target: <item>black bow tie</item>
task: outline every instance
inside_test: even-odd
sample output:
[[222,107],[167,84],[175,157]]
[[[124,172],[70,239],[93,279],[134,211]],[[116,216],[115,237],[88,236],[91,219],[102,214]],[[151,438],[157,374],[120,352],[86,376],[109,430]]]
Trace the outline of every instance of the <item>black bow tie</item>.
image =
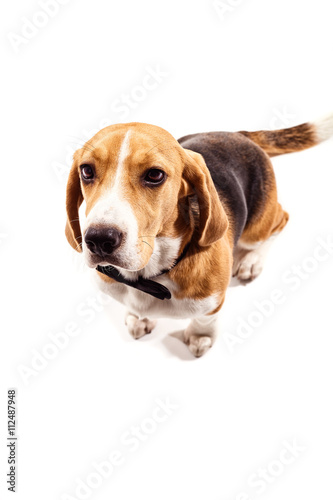
[[[171,299],[171,294],[167,287],[150,279],[146,279],[141,276],[135,281],[131,281],[123,277],[117,269],[111,265],[107,266],[97,266],[97,270],[107,276],[113,279],[118,282],[139,290],[161,300],[167,299]],[[165,274],[175,267],[183,258],[188,250],[189,244],[187,244],[184,249],[182,253],[170,268],[162,271],[162,272],[155,276],[155,278],[164,274]]]

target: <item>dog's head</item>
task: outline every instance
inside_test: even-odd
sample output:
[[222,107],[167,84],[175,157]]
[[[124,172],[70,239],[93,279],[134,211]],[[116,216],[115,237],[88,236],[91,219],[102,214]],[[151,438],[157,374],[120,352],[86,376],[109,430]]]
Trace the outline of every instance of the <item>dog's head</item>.
[[[182,148],[176,140],[167,132],[159,127],[138,123],[111,125],[99,132],[74,154],[74,161],[68,178],[66,202],[67,215],[66,236],[72,247],[79,252],[83,251],[88,267],[110,264],[131,271],[138,271],[147,265],[154,249],[155,238],[159,236],[180,237],[188,224],[185,207],[189,196],[197,194],[200,212],[198,227],[196,233],[199,246],[208,246],[222,237],[228,226],[228,221],[205,163],[201,155]],[[79,217],[79,208],[84,199],[86,203],[86,220],[80,224]]]

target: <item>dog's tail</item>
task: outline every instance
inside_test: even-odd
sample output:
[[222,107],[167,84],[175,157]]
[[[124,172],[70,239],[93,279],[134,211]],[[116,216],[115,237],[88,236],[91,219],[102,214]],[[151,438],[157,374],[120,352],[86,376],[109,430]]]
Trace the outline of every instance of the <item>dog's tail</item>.
[[333,136],[333,113],[324,118],[289,128],[270,131],[264,131],[250,132],[244,131],[238,132],[247,137],[258,145],[271,157],[293,152],[302,151],[318,144],[328,139]]

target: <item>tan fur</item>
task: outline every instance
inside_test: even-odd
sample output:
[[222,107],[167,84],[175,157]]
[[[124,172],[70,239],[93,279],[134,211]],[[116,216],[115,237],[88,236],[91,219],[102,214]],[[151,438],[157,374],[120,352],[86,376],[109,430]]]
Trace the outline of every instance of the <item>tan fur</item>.
[[251,244],[268,239],[271,235],[281,232],[284,227],[287,223],[289,219],[289,214],[283,210],[281,206],[277,201],[276,185],[269,194],[269,196],[263,211],[261,217],[246,226],[240,239],[240,242]]
[[316,127],[310,123],[306,123],[285,129],[269,131],[270,130],[250,132],[244,131],[239,132],[250,139],[258,145],[271,157],[289,153],[301,151],[312,147],[320,142],[316,132]]
[[216,242],[210,247],[204,250],[197,247],[188,255],[186,260],[182,261],[174,270],[170,271],[169,276],[179,287],[180,291],[175,293],[175,297],[180,299],[185,298],[191,298],[199,300],[213,295],[217,297],[219,306],[210,313],[216,313],[222,306],[225,297],[225,293],[229,283],[231,275],[232,259],[232,246],[227,236],[220,240]]

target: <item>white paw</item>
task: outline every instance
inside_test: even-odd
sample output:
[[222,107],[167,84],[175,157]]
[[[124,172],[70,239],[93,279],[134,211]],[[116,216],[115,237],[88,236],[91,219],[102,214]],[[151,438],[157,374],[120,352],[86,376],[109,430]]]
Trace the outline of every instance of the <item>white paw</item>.
[[264,256],[259,252],[254,250],[246,252],[241,258],[235,258],[233,269],[233,276],[238,278],[241,282],[248,282],[252,281],[259,276],[262,271],[264,262]]
[[148,318],[140,319],[138,317],[131,314],[128,314],[126,318],[125,322],[128,328],[129,333],[133,336],[134,339],[139,339],[145,335],[150,333],[156,325],[156,321],[149,320]]
[[193,334],[188,337],[188,339],[185,335],[185,344],[187,344],[190,351],[195,357],[200,357],[204,354],[211,348],[213,344],[212,339],[211,337],[197,334]]

